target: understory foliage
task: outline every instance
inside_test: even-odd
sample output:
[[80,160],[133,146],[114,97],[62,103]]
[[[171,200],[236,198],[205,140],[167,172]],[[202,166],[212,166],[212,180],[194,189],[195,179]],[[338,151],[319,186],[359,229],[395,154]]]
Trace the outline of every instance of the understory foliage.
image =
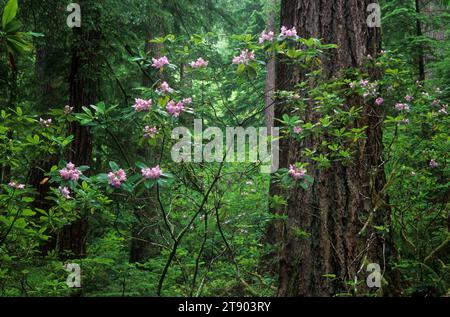
[[[363,68],[346,70],[340,78],[325,81],[321,65],[335,45],[316,39],[299,38],[294,29],[284,27],[274,33],[264,30],[261,2],[244,1],[243,7],[253,8],[252,24],[237,35],[230,35],[228,22],[211,27],[215,32],[192,32],[192,27],[205,21],[186,20],[189,30],[184,30],[181,7],[160,4],[163,21],[170,21],[170,14],[178,11],[177,23],[165,23],[169,30],[148,40],[136,31],[132,46],[118,35],[104,53],[105,94],[96,105],[85,105],[79,114],[64,104],[40,104],[45,96],[33,100],[32,84],[37,80],[28,74],[34,66],[32,43],[39,46],[48,34],[19,32],[16,1],[12,0],[6,5],[0,37],[0,88],[2,92],[0,99],[0,296],[274,296],[277,289],[277,274],[266,267],[275,267],[278,259],[267,257],[276,247],[265,242],[266,226],[273,221],[284,221],[283,217],[269,214],[269,207],[283,209],[290,197],[269,196],[269,182],[280,182],[287,192],[295,186],[309,191],[313,181],[307,162],[290,162],[272,175],[260,173],[262,161],[241,163],[220,162],[228,150],[220,139],[212,151],[214,162],[192,162],[190,153],[199,149],[192,145],[198,132],[194,130],[194,120],[200,120],[204,130],[215,126],[224,131],[229,126],[246,128],[263,126],[265,65],[272,55],[301,69],[308,78],[289,91],[275,91],[277,102],[294,110],[282,116],[280,137],[300,140],[309,135],[327,135],[330,141],[302,150],[306,157],[319,163],[319,168],[328,169],[335,160],[351,165],[354,159],[355,145],[366,138],[366,127],[355,128],[352,123],[363,114],[360,107],[347,108],[345,101],[350,94],[360,95],[367,104],[383,108],[386,186],[383,190],[392,211],[391,223],[374,229],[394,239],[397,255],[393,270],[401,274],[401,285],[383,285],[398,288],[406,296],[441,296],[449,293],[449,147],[448,88],[437,77],[416,82],[409,58],[396,49],[384,51],[377,56],[368,56]],[[87,217],[89,224],[86,258],[74,259],[57,245],[61,230],[82,216]],[[90,128],[93,138],[93,157],[91,166],[77,166],[66,160],[68,148],[76,136],[68,134],[68,127],[73,121]],[[69,288],[66,283],[68,262],[80,264],[82,272],[82,288]],[[174,162],[171,151],[181,135],[172,129],[187,127],[183,161]],[[313,122],[302,122],[306,105],[315,104]],[[368,80],[368,68],[378,70],[382,76],[375,82]],[[209,9],[226,21],[231,18],[211,3]],[[309,239],[311,234],[300,229],[295,232],[302,239]],[[244,150],[249,156],[257,150],[247,143]],[[37,168],[43,175],[36,184],[33,180]],[[55,86],[66,92],[65,84],[56,81]],[[212,137],[199,148],[203,154]],[[158,48],[149,53],[144,43]],[[109,62],[107,50],[115,51]],[[197,2],[187,12],[196,12]],[[224,7],[233,6],[227,0]]]

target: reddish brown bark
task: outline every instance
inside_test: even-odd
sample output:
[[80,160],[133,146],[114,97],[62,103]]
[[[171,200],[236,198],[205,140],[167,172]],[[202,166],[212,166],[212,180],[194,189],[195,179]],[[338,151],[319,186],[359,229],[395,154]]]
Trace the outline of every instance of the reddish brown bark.
[[[70,87],[70,98],[69,105],[74,108],[74,112],[78,113],[83,111],[82,106],[88,107],[93,104],[97,103],[98,93],[99,67],[97,55],[99,54],[101,34],[99,30],[86,30],[82,28],[74,28],[74,44],[72,52],[71,71],[69,79]],[[58,250],[63,256],[67,253],[76,258],[84,257],[88,230],[88,218],[86,210],[79,210],[79,219],[73,223],[63,228],[58,235]],[[72,122],[69,127],[69,134],[74,136],[74,140],[71,144],[67,153],[67,160],[75,164],[76,166],[91,165],[92,149],[92,136],[89,128],[82,126],[77,122]]]
[[[345,282],[354,281],[356,276],[362,283],[358,290],[364,289],[367,274],[365,265],[369,263],[377,263],[384,269],[390,252],[384,237],[373,230],[373,225],[385,225],[389,215],[388,208],[378,208],[374,213],[376,196],[385,184],[385,176],[382,167],[382,112],[371,106],[365,106],[363,100],[357,96],[352,96],[346,102],[349,106],[356,105],[364,107],[362,117],[354,122],[354,127],[368,126],[366,139],[360,141],[352,165],[347,166],[335,161],[331,168],[319,170],[318,165],[301,154],[303,148],[312,148],[326,137],[307,137],[300,143],[284,139],[280,144],[280,166],[285,167],[296,162],[309,162],[308,172],[316,179],[314,185],[308,190],[299,189],[290,194],[286,214],[288,218],[285,223],[269,228],[268,239],[279,246],[279,296],[329,296],[344,292],[354,292]],[[282,0],[281,24],[290,27],[296,26],[299,36],[307,38],[314,37],[323,39],[323,42],[338,44],[339,48],[333,51],[323,66],[328,78],[339,77],[344,69],[361,66],[364,58],[368,55],[376,55],[380,48],[380,31],[376,28],[368,28],[366,21],[367,16],[366,7],[374,0]],[[291,89],[301,78],[300,71],[282,63],[277,64],[277,90]],[[293,232],[293,228],[300,228],[312,235],[308,238],[297,238]],[[274,117],[279,118],[290,110],[277,104]],[[279,186],[271,185],[271,195],[287,195]],[[306,111],[305,122],[315,121],[313,111]],[[366,230],[359,234],[367,220],[373,213],[373,218]],[[324,274],[335,274],[337,279],[324,278]]]

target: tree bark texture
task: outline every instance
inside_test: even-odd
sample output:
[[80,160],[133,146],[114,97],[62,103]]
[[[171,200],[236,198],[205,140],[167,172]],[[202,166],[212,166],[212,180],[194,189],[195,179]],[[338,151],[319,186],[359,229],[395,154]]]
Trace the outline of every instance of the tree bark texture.
[[[298,189],[288,195],[278,185],[271,185],[271,195],[280,195],[289,196],[287,211],[272,210],[273,213],[281,213],[287,216],[286,222],[269,227],[267,239],[278,246],[279,268],[279,296],[329,296],[341,293],[355,293],[355,288],[349,286],[347,282],[356,280],[360,282],[359,290],[365,287],[367,274],[365,266],[369,263],[378,263],[384,271],[390,254],[389,244],[385,244],[386,237],[373,229],[373,225],[385,225],[390,213],[383,203],[381,208],[379,201],[388,199],[380,193],[386,182],[383,166],[382,122],[383,118],[380,108],[365,104],[361,97],[352,94],[346,101],[348,107],[354,106],[363,107],[363,115],[352,124],[358,128],[368,125],[366,138],[360,141],[352,165],[346,166],[338,162],[333,162],[331,168],[320,170],[315,162],[302,156],[302,150],[320,143],[328,136],[317,137],[311,136],[305,137],[300,143],[292,140],[284,139],[280,142],[280,167],[286,167],[297,162],[309,162],[308,173],[314,177],[315,183],[309,190]],[[338,49],[332,50],[323,65],[325,73],[329,79],[340,76],[343,70],[361,66],[364,58],[368,55],[375,56],[380,49],[380,29],[368,27],[366,21],[368,14],[367,7],[374,0],[282,0],[281,24],[290,28],[295,26],[300,37],[308,38],[313,37],[322,39],[324,43],[333,43],[339,45]],[[303,79],[301,73],[292,66],[280,63],[277,66],[276,90],[293,89],[294,85]],[[292,110],[277,104],[274,117],[280,119],[284,113],[288,113]],[[312,235],[308,238],[297,238],[293,232],[293,228],[300,228]],[[307,122],[315,122],[315,115],[310,106],[303,120]],[[360,233],[365,223],[369,220],[367,229]],[[373,80],[378,75],[374,72],[370,74]],[[337,276],[332,279],[328,274]]]
[[[83,112],[82,107],[87,107],[98,102],[98,96],[100,60],[99,56],[100,52],[101,31],[91,26],[84,28],[84,21],[80,28],[75,28],[74,33],[71,63],[71,70],[69,79],[70,89],[70,98],[69,105],[74,108],[75,113]],[[58,237],[58,246],[59,252],[70,252],[74,258],[81,258],[85,256],[85,249],[88,231],[88,218],[86,210],[80,210],[80,218],[73,223],[63,228]],[[92,150],[92,136],[89,128],[82,126],[77,122],[72,122],[69,127],[69,134],[75,137],[69,148],[67,155],[67,161],[73,163],[77,166],[87,165],[91,166]],[[93,12],[92,15],[83,15],[84,20],[88,16],[92,19],[98,21],[98,12]]]

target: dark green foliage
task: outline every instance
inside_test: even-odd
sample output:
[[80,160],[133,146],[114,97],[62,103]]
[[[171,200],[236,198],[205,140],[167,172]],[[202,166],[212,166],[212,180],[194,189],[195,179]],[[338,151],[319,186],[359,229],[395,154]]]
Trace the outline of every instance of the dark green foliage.
[[[383,190],[390,200],[381,202],[391,207],[391,225],[373,226],[377,233],[390,237],[396,248],[396,261],[388,264],[400,275],[400,284],[383,286],[397,289],[405,296],[440,296],[449,294],[450,284],[449,263],[449,122],[446,105],[450,100],[450,60],[447,24],[449,17],[445,10],[432,16],[416,12],[415,1],[382,0],[384,44],[389,53],[367,58],[365,69],[345,71],[343,77],[324,82],[320,63],[335,46],[315,39],[303,39],[258,45],[258,35],[266,28],[267,1],[202,0],[140,1],[129,0],[81,1],[85,5],[83,30],[100,31],[101,39],[93,66],[80,71],[99,85],[98,103],[85,105],[78,114],[67,109],[72,49],[92,43],[77,43],[76,31],[66,27],[66,3],[58,0],[20,1],[17,16],[13,14],[15,2],[11,0],[0,40],[0,296],[272,296],[276,294],[278,277],[273,269],[280,260],[275,256],[278,246],[266,244],[267,224],[284,224],[286,215],[271,215],[268,208],[284,211],[291,197],[269,194],[269,182],[280,182],[287,191],[297,186],[309,191],[315,181],[305,162],[292,162],[296,168],[308,172],[299,180],[293,180],[286,165],[271,177],[260,173],[258,163],[174,163],[169,149],[176,142],[169,137],[173,127],[184,125],[192,132],[193,119],[201,119],[204,127],[263,126],[265,63],[271,52],[307,72],[308,80],[295,87],[295,91],[277,91],[278,101],[292,105],[293,113],[286,113],[280,121],[281,137],[299,141],[313,135],[330,134],[333,141],[301,150],[322,169],[329,169],[335,160],[352,164],[355,143],[365,141],[366,127],[353,128],[350,123],[362,114],[359,107],[347,108],[343,101],[350,94],[362,95],[367,91],[357,83],[367,77],[367,69],[372,67],[380,70],[380,79],[376,85],[377,95],[384,97],[384,166],[388,184]],[[89,127],[93,137],[92,165],[78,167],[85,174],[76,182],[63,179],[58,171],[66,166],[65,155],[75,136],[68,134],[68,125],[74,122]],[[56,247],[62,228],[80,219],[83,214],[89,223],[85,258],[64,261],[72,255]],[[193,96],[194,104],[179,118],[171,118],[164,109],[170,100]],[[65,264],[78,263],[82,270],[82,289],[68,288]],[[255,51],[256,59],[247,64],[231,65],[232,58],[247,48]],[[152,112],[137,113],[132,109],[134,98],[153,99]],[[110,186],[108,173],[126,169],[127,178],[119,189]],[[314,110],[320,121],[299,121],[311,99],[318,105]],[[161,165],[163,174],[158,180],[142,179],[141,170]],[[285,231],[301,241],[311,240],[311,234],[298,226]],[[171,64],[160,71],[152,67],[152,57],[169,56]],[[419,55],[425,56],[426,81],[417,83]],[[409,113],[396,111],[395,107],[407,94],[412,96]],[[209,61],[208,69],[194,70],[188,65],[200,56]],[[170,98],[156,92],[163,80],[176,90]],[[155,137],[144,138],[143,130],[146,125],[160,127]],[[427,32],[431,29],[443,29],[446,40],[432,39]],[[416,20],[423,22],[424,34],[417,35]],[[336,279],[339,272],[327,272],[323,278]],[[70,199],[66,199],[60,187],[70,188]],[[431,1],[436,8],[447,8],[443,2]],[[24,189],[14,188],[9,182],[26,185]],[[373,103],[375,98],[371,94],[364,102]],[[0,1],[2,13],[7,1]],[[52,117],[50,126],[42,121]],[[18,41],[7,40],[12,34]],[[300,126],[302,133],[293,132]]]

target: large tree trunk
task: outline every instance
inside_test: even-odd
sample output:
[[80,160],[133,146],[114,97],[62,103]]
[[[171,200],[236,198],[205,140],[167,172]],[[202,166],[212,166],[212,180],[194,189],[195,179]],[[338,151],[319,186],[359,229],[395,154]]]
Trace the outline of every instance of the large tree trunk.
[[[368,126],[366,139],[359,142],[352,166],[345,166],[338,162],[334,162],[331,168],[319,170],[316,163],[302,156],[301,150],[321,143],[324,137],[306,137],[301,143],[285,139],[280,142],[280,166],[285,167],[296,162],[309,162],[308,172],[316,179],[314,185],[307,190],[299,189],[289,195],[288,207],[286,211],[287,219],[285,223],[269,228],[268,239],[279,246],[279,296],[330,296],[341,292],[353,293],[354,289],[350,287],[347,282],[357,280],[363,284],[358,289],[364,288],[367,275],[365,264],[378,263],[383,270],[389,255],[389,248],[384,242],[384,237],[373,230],[373,225],[383,224],[389,215],[389,210],[383,207],[377,209],[374,200],[385,184],[385,178],[382,161],[382,125],[383,115],[380,109],[369,105],[364,105],[364,101],[359,96],[350,96],[346,104],[363,106],[363,115],[354,123],[355,127]],[[326,43],[334,43],[340,45],[323,65],[325,73],[329,79],[339,76],[344,69],[361,66],[363,60],[368,54],[375,56],[380,48],[380,33],[378,28],[368,28],[366,23],[367,7],[374,0],[282,0],[281,24],[289,27],[296,26],[300,36],[307,38],[313,37],[320,38]],[[277,67],[277,90],[292,89],[295,83],[302,79],[298,70],[281,63]],[[298,239],[291,230],[296,227],[312,234],[308,239]],[[279,118],[290,110],[280,104],[275,108],[275,117]],[[276,185],[271,185],[271,195],[287,195],[284,191]],[[314,121],[313,111],[307,111],[303,121],[308,122]],[[366,230],[359,234],[371,214],[373,218]],[[326,274],[336,274],[336,279],[326,278]]]
[[[99,15],[98,11],[87,13],[88,10],[84,10],[82,28],[74,28],[72,54],[71,71],[69,79],[70,87],[70,100],[69,105],[74,108],[74,112],[82,112],[82,106],[88,107],[98,101],[100,58],[98,58],[100,48],[101,32],[93,26],[89,26],[86,20],[88,17],[94,21],[99,21]],[[80,210],[80,218],[72,224],[65,227],[60,233],[58,237],[58,248],[59,252],[68,252],[76,258],[84,257],[88,230],[87,210]],[[72,122],[69,127],[69,134],[74,135],[74,140],[71,144],[67,156],[67,161],[73,162],[76,166],[91,165],[92,147],[92,140],[90,129],[82,126],[76,122]],[[88,25],[85,30],[84,25]]]

